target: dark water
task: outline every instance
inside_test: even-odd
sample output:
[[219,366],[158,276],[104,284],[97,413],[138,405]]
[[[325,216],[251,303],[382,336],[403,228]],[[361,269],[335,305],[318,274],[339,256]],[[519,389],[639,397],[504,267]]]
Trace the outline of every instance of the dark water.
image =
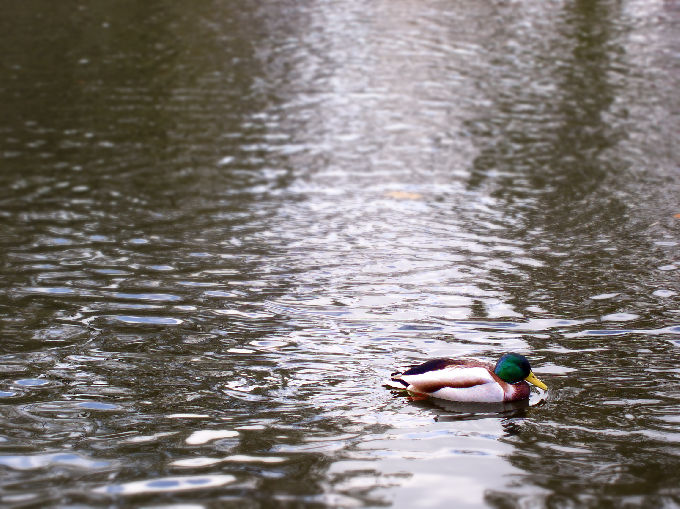
[[[451,1],[87,2],[3,2],[0,23],[0,505],[7,507],[161,506],[188,507],[670,507],[680,505],[680,346],[679,215],[680,5],[676,0]],[[410,400],[381,386],[391,370],[434,356],[467,355],[493,360],[506,351],[523,351],[551,390],[527,407],[479,410]]]

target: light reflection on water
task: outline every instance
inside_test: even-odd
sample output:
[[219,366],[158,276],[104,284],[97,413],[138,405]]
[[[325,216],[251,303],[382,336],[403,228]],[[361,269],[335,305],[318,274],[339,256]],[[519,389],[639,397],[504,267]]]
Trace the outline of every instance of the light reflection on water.
[[[680,503],[678,484],[678,284],[677,149],[668,133],[677,132],[678,6],[673,2],[398,2],[367,4],[350,0],[339,3],[282,2],[254,7],[215,2],[187,10],[180,4],[158,8],[133,2],[73,9],[47,2],[28,8],[15,5],[0,22],[8,79],[0,88],[4,127],[0,129],[0,282],[0,373],[0,501],[8,506],[194,503],[200,506],[413,506],[650,505]],[[492,359],[511,349],[524,352],[552,390],[517,407],[475,408],[412,400],[382,386],[391,371],[432,356],[469,355]]]

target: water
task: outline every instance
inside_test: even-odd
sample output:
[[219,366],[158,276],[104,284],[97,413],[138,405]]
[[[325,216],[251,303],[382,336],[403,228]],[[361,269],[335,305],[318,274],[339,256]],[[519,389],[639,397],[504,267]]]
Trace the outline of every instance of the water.
[[[0,339],[0,502],[4,507],[163,506],[188,507],[659,507],[680,505],[680,317],[679,246],[678,100],[680,4],[672,0],[581,1],[259,2],[36,2],[3,4],[0,97]],[[410,399],[381,385],[391,371],[434,356],[468,355],[491,360],[508,351],[525,352],[551,391],[517,407],[480,409]]]

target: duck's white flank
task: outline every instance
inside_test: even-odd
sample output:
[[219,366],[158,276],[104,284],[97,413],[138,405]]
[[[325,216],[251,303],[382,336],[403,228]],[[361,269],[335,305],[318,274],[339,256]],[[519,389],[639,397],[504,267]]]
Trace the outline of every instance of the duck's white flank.
[[450,366],[445,368],[412,375],[400,375],[400,379],[409,384],[406,389],[410,391],[452,401],[469,402],[502,402],[507,398],[503,389],[492,376],[487,369],[480,367]]

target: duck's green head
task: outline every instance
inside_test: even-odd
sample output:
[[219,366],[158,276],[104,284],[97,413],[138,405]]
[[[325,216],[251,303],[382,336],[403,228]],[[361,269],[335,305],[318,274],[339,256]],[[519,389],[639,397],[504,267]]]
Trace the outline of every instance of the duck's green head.
[[528,359],[522,355],[515,353],[507,353],[500,358],[495,366],[494,373],[500,378],[507,383],[514,384],[524,380],[544,390],[547,390],[547,386],[537,378],[532,373]]

